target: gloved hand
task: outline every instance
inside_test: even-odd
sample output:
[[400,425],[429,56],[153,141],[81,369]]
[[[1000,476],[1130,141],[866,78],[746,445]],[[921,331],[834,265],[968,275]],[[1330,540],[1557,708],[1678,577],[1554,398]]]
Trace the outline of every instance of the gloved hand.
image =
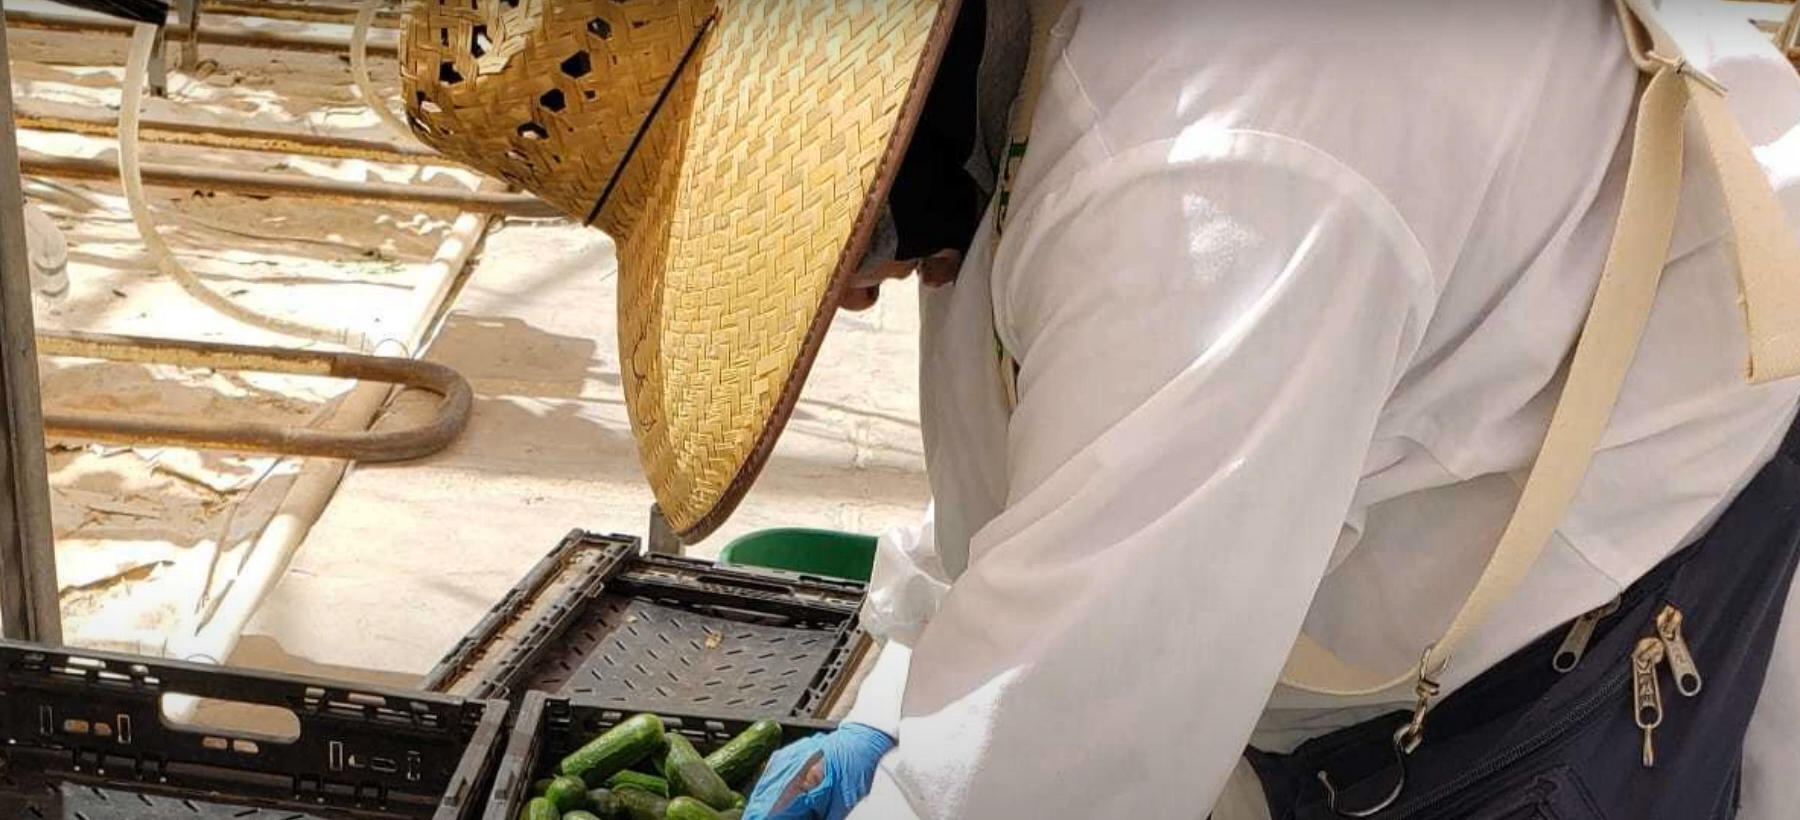
[[748,802],[743,820],[842,820],[869,792],[879,760],[896,746],[895,740],[881,731],[862,724],[846,723],[835,731],[803,739],[780,750],[771,759]]

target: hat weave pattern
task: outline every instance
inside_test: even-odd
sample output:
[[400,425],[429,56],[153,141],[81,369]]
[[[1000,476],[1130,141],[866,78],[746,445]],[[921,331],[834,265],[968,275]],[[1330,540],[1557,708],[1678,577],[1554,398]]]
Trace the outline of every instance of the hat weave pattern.
[[[401,78],[409,122],[422,140],[440,151],[534,193],[569,214],[585,219],[614,173],[714,4],[708,0],[521,0],[517,2],[425,0],[413,9],[402,32]],[[601,226],[616,234],[629,231],[632,213],[606,214]],[[622,199],[641,202],[643,193],[634,190]]]
[[402,41],[403,84],[410,120],[423,139],[448,155],[533,192],[584,221],[605,196],[594,223],[614,237],[618,247],[620,357],[627,404],[646,477],[673,529],[689,539],[708,534],[733,511],[768,457],[794,405],[847,281],[865,248],[955,20],[958,0],[424,0],[410,16]]
[[691,537],[711,530],[730,513],[772,447],[828,326],[843,282],[859,258],[883,192],[877,190],[904,143],[897,132],[912,125],[906,108],[921,101],[927,47],[954,17],[940,0],[740,0],[723,6],[703,59],[675,196],[667,239],[653,241],[641,260],[634,242],[621,252],[621,347],[630,361],[656,378],[625,380],[646,472],[672,528]]

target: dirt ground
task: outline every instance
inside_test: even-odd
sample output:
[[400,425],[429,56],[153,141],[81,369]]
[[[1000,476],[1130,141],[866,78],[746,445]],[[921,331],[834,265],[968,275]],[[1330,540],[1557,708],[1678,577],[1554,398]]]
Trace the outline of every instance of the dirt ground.
[[[138,645],[197,612],[208,572],[229,574],[243,545],[266,521],[297,464],[263,456],[57,440],[47,447],[67,637],[78,646]],[[409,323],[402,314],[422,269],[456,215],[454,211],[244,197],[196,190],[151,188],[151,206],[170,247],[209,286],[255,308],[288,317],[370,331]],[[194,301],[154,266],[130,217],[119,185],[27,179],[26,197],[58,222],[69,244],[68,293],[36,301],[38,327],[289,346],[307,343],[235,322]],[[351,88],[346,61],[335,56],[207,48],[210,63],[194,74],[172,72],[168,99],[149,101],[145,116],[379,138],[380,124]],[[303,423],[349,386],[335,381],[45,358],[40,366],[46,408],[148,412]],[[126,38],[18,30],[9,33],[14,97],[21,112],[116,117],[127,45]],[[414,168],[251,152],[212,151],[145,143],[145,161],[289,171],[346,180],[406,181],[427,172]],[[22,129],[21,150],[26,154],[116,158],[116,140]],[[25,4],[23,10],[47,10],[48,4]]]
[[[468,433],[444,455],[416,463],[358,467],[343,484],[253,626],[251,663],[288,667],[317,663],[416,674],[434,658],[568,528],[643,534],[649,497],[631,450],[616,376],[611,243],[600,233],[562,222],[517,220],[497,225],[426,355],[464,371],[477,390],[477,409]],[[56,440],[47,443],[67,638],[77,646],[147,650],[204,618],[282,499],[301,463],[267,456]],[[207,285],[256,310],[381,336],[410,327],[425,268],[458,214],[448,209],[244,197],[196,190],[151,188],[151,206],[164,238]],[[927,496],[916,421],[916,296],[901,286],[876,311],[839,321],[787,437],[757,489],[728,529],[696,550],[712,555],[727,538],[763,526],[819,526],[874,532],[917,518]],[[190,298],[150,260],[117,184],[27,179],[26,194],[62,228],[70,245],[67,295],[37,303],[39,327],[299,347],[309,343],[229,320]],[[196,72],[171,71],[169,96],[146,106],[146,117],[390,140],[353,88],[344,57],[206,46]],[[45,406],[305,423],[349,387],[338,381],[45,358],[41,365]],[[22,112],[110,118],[118,112],[126,38],[16,30],[9,33],[14,98]],[[456,169],[145,144],[145,161],[283,172],[344,180],[473,187],[475,176]],[[114,139],[21,130],[24,153],[82,157],[116,157]],[[378,89],[397,94],[393,61],[376,58],[371,65]],[[394,620],[394,590],[409,590],[419,626]],[[301,24],[220,19],[214,22],[293,30]],[[58,9],[42,2],[7,0],[8,11]],[[358,634],[349,625],[384,622],[393,628]],[[427,553],[396,551],[405,544],[435,544]],[[311,31],[348,35],[340,27],[312,26]]]

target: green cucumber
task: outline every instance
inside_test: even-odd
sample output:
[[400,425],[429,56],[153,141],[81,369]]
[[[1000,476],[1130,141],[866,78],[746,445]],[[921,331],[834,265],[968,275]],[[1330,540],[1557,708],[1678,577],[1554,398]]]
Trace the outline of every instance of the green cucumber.
[[562,815],[561,820],[602,820],[599,817],[585,810],[577,810],[577,811],[566,813]]
[[532,796],[544,796],[553,781],[553,778],[545,778],[533,782],[531,790]]
[[672,795],[693,797],[715,810],[733,809],[737,795],[705,761],[686,737],[670,732],[666,737],[669,749],[665,764]]
[[619,805],[623,813],[619,816],[628,820],[664,820],[669,801],[656,795],[632,789],[612,793]]
[[742,810],[746,808],[748,800],[746,796],[742,794],[737,794],[733,803],[732,809],[737,810]]
[[605,788],[613,790],[634,789],[648,792],[666,798],[670,796],[668,782],[662,778],[629,770],[614,773],[605,783]]
[[705,804],[693,798],[684,796],[676,798],[670,802],[665,815],[666,820],[721,820],[721,815]]
[[663,728],[661,720],[655,715],[641,714],[629,718],[562,760],[558,767],[559,774],[584,777],[591,783],[597,779],[602,780],[655,752],[662,742]]
[[782,744],[782,727],[777,723],[765,720],[757,722],[722,746],[705,757],[705,762],[716,771],[729,786],[741,787]]
[[674,732],[667,732],[664,737],[666,755],[663,768],[667,769],[674,765],[692,762],[700,762],[704,763],[704,759],[690,741],[684,736]]
[[655,748],[651,752],[646,761],[649,765],[649,772],[665,779],[664,764],[668,751],[667,736],[658,737]]
[[587,794],[587,801],[592,812],[604,820],[616,820],[622,816],[622,808],[617,798],[607,789],[602,788],[590,790]]
[[625,770],[658,777],[662,777],[663,761],[666,754],[666,748],[660,747],[644,759],[632,765]]
[[719,814],[721,820],[742,820],[743,814],[743,809],[739,808],[725,811]]
[[587,784],[583,778],[575,776],[562,776],[554,779],[544,795],[559,811],[571,811],[584,808],[587,804]]
[[527,805],[521,816],[521,820],[560,820],[560,813],[555,806],[548,798],[533,798]]

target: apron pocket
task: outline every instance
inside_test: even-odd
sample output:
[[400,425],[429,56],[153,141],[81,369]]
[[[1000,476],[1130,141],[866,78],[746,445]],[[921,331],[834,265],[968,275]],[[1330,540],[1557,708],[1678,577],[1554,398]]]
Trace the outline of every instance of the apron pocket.
[[[1477,799],[1470,801],[1451,800],[1442,807],[1422,813],[1403,815],[1404,820],[1608,820],[1594,803],[1574,771],[1567,766],[1559,766],[1536,773],[1529,777],[1509,781],[1499,789],[1493,789],[1491,783],[1484,785]],[[1471,814],[1470,804],[1478,807]]]

